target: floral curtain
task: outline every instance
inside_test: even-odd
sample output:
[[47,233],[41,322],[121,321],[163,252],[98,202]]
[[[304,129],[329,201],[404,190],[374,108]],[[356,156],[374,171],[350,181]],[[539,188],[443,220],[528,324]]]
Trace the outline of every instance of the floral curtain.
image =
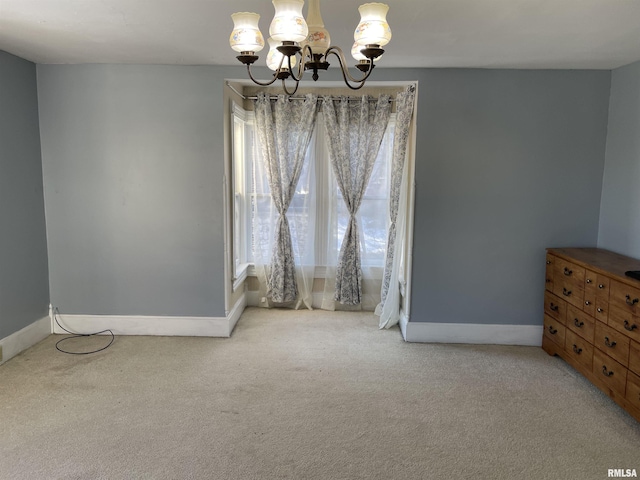
[[350,216],[340,250],[337,267],[334,300],[345,305],[359,305],[362,300],[362,272],[360,254],[360,240],[356,216],[372,172],[374,163],[390,118],[391,109],[389,95],[380,95],[376,103],[366,96],[357,102],[350,102],[345,96],[336,101],[326,95],[323,99],[323,110],[325,125],[329,136],[328,145],[330,159],[340,192]]
[[396,97],[396,121],[393,150],[389,213],[390,221],[386,251],[386,257],[381,292],[381,302],[376,308],[375,314],[380,316],[380,328],[389,328],[399,322],[400,316],[400,278],[402,273],[403,245],[406,229],[407,204],[408,188],[407,184],[408,172],[408,165],[406,161],[406,156],[411,120],[413,113],[415,98],[415,85],[410,85]]
[[255,104],[256,128],[261,148],[272,202],[277,212],[274,241],[270,262],[266,277],[266,295],[273,303],[286,303],[294,301],[298,296],[298,288],[296,280],[296,270],[289,221],[286,215],[294,195],[298,181],[302,172],[305,155],[315,124],[318,100],[316,95],[308,94],[304,101],[291,101],[287,95],[280,95],[272,106],[269,95],[260,92]]

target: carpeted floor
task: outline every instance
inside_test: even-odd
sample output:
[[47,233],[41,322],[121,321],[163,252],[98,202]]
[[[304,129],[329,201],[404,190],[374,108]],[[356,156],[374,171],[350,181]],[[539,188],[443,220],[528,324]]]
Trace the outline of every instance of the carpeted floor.
[[[159,337],[117,337],[111,348],[91,356],[71,356],[58,353],[53,346],[60,336],[52,336],[0,367],[0,479],[296,479],[375,479],[396,480],[431,479],[605,479],[609,468],[640,468],[640,424],[560,360],[532,347],[405,344],[398,330],[379,331],[373,314],[247,309],[230,339]],[[78,340],[77,348],[92,348],[109,339]]]

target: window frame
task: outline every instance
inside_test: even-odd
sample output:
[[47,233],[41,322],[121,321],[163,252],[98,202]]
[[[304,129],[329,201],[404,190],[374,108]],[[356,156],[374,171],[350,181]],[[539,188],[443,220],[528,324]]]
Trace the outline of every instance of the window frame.
[[249,268],[253,266],[250,261],[249,246],[247,240],[248,234],[251,230],[250,221],[250,200],[251,188],[250,177],[247,173],[246,150],[253,147],[248,143],[248,137],[253,136],[247,134],[253,119],[253,112],[245,110],[232,101],[231,116],[233,128],[231,129],[232,141],[231,163],[232,185],[232,233],[231,240],[232,280],[234,293],[243,283],[249,274]]

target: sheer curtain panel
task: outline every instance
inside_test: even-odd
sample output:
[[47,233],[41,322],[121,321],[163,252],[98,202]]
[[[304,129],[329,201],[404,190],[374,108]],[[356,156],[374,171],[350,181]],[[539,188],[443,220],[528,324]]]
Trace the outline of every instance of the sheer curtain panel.
[[389,95],[380,95],[377,102],[364,95],[360,101],[351,102],[345,97],[334,101],[331,97],[323,96],[323,112],[326,130],[329,136],[328,147],[332,168],[344,203],[349,213],[349,219],[339,254],[336,272],[334,300],[345,305],[359,305],[362,300],[362,274],[358,223],[356,215],[360,207],[391,113]]
[[381,301],[374,312],[380,317],[380,328],[388,328],[399,323],[401,294],[400,278],[402,274],[402,266],[404,259],[403,250],[406,234],[408,195],[408,164],[406,160],[409,135],[415,100],[415,86],[411,85],[396,96],[396,122],[393,149],[389,212],[390,218],[384,271],[381,292]]
[[[255,102],[255,120],[271,201],[277,217],[273,231],[273,245],[269,265],[263,265],[266,287],[266,296],[272,303],[288,303],[297,300],[299,292],[296,277],[302,275],[300,269],[296,271],[289,219],[287,217],[287,212],[295,194],[297,185],[303,170],[305,155],[314,129],[318,101],[316,95],[307,94],[304,101],[291,101],[288,96],[280,95],[273,105],[268,95],[259,93]],[[309,282],[303,282],[304,287],[303,296],[310,298]],[[260,265],[256,265],[256,269],[260,270]],[[307,306],[311,307],[310,300]]]

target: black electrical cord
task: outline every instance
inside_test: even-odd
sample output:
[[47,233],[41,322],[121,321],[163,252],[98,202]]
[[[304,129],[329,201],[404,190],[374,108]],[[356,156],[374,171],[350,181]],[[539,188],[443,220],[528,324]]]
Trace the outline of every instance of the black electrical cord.
[[[56,349],[61,352],[66,354],[77,355],[86,355],[96,353],[107,349],[114,342],[115,336],[110,329],[88,334],[81,334],[69,331],[61,325],[58,321],[59,310],[56,307],[54,313],[54,318],[57,325],[63,330],[71,335],[60,340],[55,344]],[[69,351],[62,349],[59,345],[64,342],[71,339],[79,338],[96,336],[107,332],[111,335],[111,339],[109,343],[104,347],[96,350],[85,352],[75,352]]]

